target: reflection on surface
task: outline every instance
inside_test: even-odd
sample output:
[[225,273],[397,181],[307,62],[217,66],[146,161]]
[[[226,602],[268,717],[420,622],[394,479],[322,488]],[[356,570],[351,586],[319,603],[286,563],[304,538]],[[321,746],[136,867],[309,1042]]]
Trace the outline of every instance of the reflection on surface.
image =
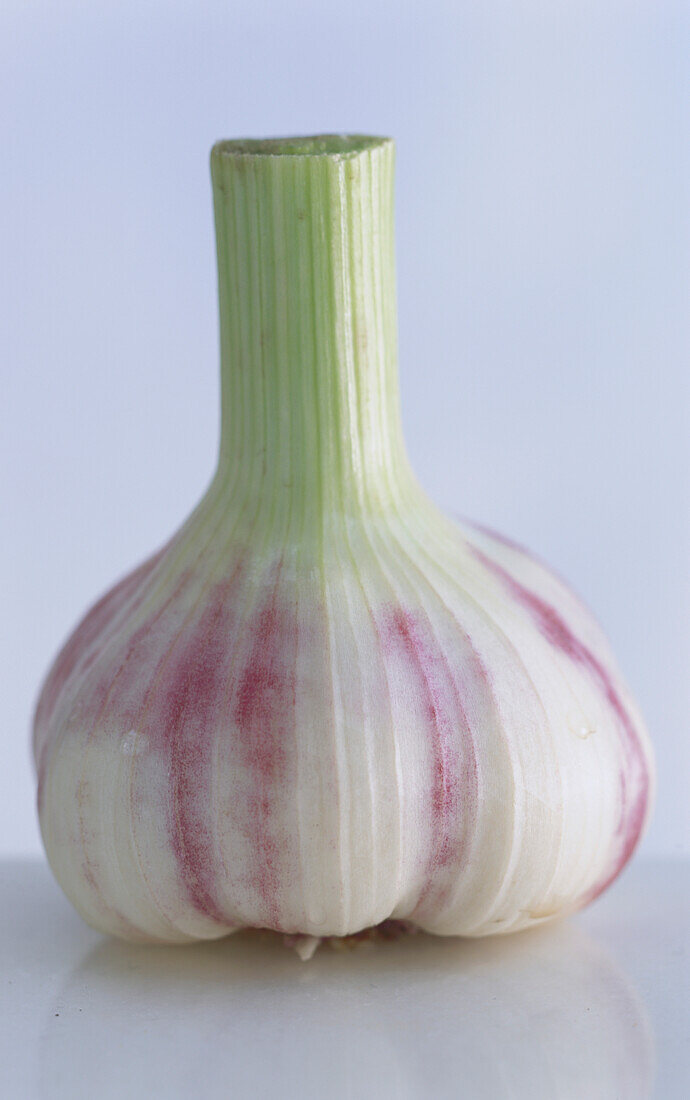
[[[245,934],[189,948],[151,948],[101,941],[71,970],[57,996],[53,988],[39,1047],[41,1094],[52,1095],[50,1084],[79,1076],[84,1095],[366,1097],[548,1098],[637,1100],[651,1096],[653,1044],[649,1025],[637,995],[604,952],[574,925],[564,924],[503,939],[456,942],[421,935],[338,953],[325,947],[306,965],[276,940]],[[48,1023],[59,1009],[62,1017],[78,1017],[78,1028],[65,1027],[61,1043],[45,1042]]]

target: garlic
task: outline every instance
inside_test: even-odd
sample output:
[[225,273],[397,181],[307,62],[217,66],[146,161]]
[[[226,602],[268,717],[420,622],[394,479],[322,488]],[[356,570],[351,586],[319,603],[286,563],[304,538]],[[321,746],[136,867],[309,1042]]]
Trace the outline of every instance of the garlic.
[[91,925],[126,938],[176,942],[219,937],[243,926],[267,927],[297,937],[307,954],[321,937],[344,936],[394,917],[436,934],[476,936],[525,928],[586,904],[616,877],[633,852],[649,816],[653,759],[643,724],[597,625],[571,592],[527,552],[487,531],[448,519],[423,495],[405,456],[398,405],[392,207],[394,148],[387,138],[329,137],[219,143],[211,158],[218,249],[223,424],[218,470],[202,502],[172,540],[94,606],[61,651],[45,682],[36,712],[34,738],[40,822],[48,859],[64,892]]

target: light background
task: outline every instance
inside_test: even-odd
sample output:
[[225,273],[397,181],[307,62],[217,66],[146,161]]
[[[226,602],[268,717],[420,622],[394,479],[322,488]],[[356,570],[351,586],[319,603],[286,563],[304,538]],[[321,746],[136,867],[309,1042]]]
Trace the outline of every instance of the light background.
[[2,473],[0,687],[4,717],[0,734],[0,853],[39,851],[28,743],[31,710],[40,679],[61,640],[94,597],[166,538],[192,508],[212,473],[218,436],[216,299],[208,152],[216,138],[347,130],[391,134],[398,142],[397,223],[402,398],[409,451],[423,483],[442,505],[503,530],[531,547],[569,578],[604,624],[651,726],[658,756],[660,797],[645,849],[656,854],[690,852],[689,769],[690,661],[689,328],[686,311],[690,273],[689,89],[690,9],[682,0],[407,3],[403,0],[195,2],[4,0],[0,9],[0,316],[2,378],[0,457]]

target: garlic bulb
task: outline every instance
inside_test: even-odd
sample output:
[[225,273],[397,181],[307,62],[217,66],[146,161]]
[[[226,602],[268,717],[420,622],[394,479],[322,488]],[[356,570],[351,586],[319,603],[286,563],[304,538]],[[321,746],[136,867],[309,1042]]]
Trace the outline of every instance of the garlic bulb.
[[91,925],[124,937],[174,942],[219,937],[247,925],[318,938],[348,934],[394,917],[439,934],[476,936],[525,928],[582,905],[606,888],[630,858],[649,816],[653,762],[644,726],[597,625],[566,586],[518,546],[466,523],[451,522],[426,498],[410,470],[403,446],[397,391],[392,199],[394,150],[387,138],[329,137],[219,143],[212,153],[221,321],[222,425],[219,468],[202,502],[169,544],[109,592],[82,621],[57,658],[38,701],[34,739],[41,829],[50,864],[65,893]]

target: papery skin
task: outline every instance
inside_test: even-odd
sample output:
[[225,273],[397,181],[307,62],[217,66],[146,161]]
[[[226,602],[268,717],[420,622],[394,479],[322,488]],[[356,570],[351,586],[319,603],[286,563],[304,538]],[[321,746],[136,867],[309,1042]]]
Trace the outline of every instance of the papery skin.
[[38,703],[35,738],[41,827],[51,866],[70,899],[91,924],[121,936],[171,941],[220,936],[245,924],[314,935],[344,935],[395,916],[440,934],[482,935],[523,928],[584,904],[609,884],[630,857],[645,824],[651,799],[651,757],[645,730],[599,630],[571,593],[526,553],[468,526],[455,528],[440,518],[430,561],[430,528],[423,526],[397,517],[357,547],[357,571],[331,561],[301,571],[287,548],[258,562],[245,549],[229,547],[214,567],[204,557],[172,567],[173,547],[135,573],[87,616],[55,664]]
[[[397,412],[392,269],[392,143],[366,139],[351,152],[268,156],[221,148],[213,163],[219,255],[224,412],[219,470],[200,506],[168,545],[93,607],[59,655],[38,699],[34,733],[40,825],[51,868],[76,909],[95,927],[127,938],[174,942],[220,937],[246,925],[320,937],[350,934],[394,916],[437,934],[477,936],[526,928],[583,905],[605,889],[629,859],[648,821],[653,791],[653,758],[643,723],[597,624],[568,589],[525,551],[489,532],[445,518],[424,495],[407,466]],[[293,225],[279,275],[272,274],[276,246],[264,227]],[[261,311],[252,306],[252,289],[261,284]]]

